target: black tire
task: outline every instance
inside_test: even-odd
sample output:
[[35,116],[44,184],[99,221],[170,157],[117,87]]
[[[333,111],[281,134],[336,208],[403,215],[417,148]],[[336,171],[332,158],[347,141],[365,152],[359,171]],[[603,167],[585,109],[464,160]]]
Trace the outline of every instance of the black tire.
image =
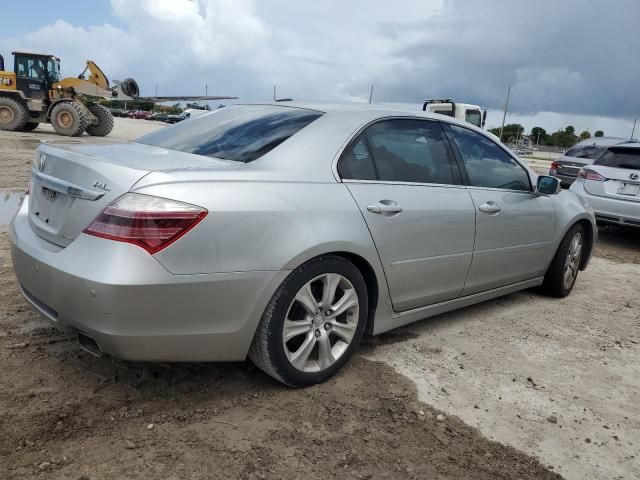
[[85,106],[77,102],[71,101],[60,103],[54,106],[51,116],[51,123],[54,129],[58,134],[66,136],[80,136],[91,122],[89,113]]
[[137,83],[134,79],[130,78],[126,78],[121,82],[120,87],[123,93],[128,96],[134,98],[138,97],[140,92],[139,87]]
[[39,123],[37,122],[28,122],[25,124],[25,128],[24,126],[23,131],[32,131],[36,129],[39,125]]
[[[582,225],[576,224],[567,232],[562,240],[554,257],[545,275],[542,287],[542,291],[551,296],[558,298],[566,297],[572,290],[575,284],[582,261],[582,256],[584,251],[585,231]],[[573,243],[578,235],[581,243],[580,252],[574,256],[573,262],[569,258],[569,254]],[[572,277],[569,282],[565,281],[565,273],[568,269],[572,270]]]
[[11,98],[4,97],[0,97],[0,130],[15,131],[22,131],[27,123],[28,117],[28,113],[23,104]]
[[[333,255],[324,255],[308,261],[289,274],[274,294],[264,312],[255,334],[248,356],[256,366],[272,377],[291,387],[304,387],[320,383],[331,377],[348,362],[361,340],[366,326],[368,311],[368,295],[366,285],[361,273],[353,264],[341,257]],[[338,274],[350,282],[357,294],[358,318],[353,337],[345,350],[330,367],[314,372],[305,372],[294,367],[287,357],[283,340],[283,329],[285,319],[297,293],[309,282],[324,274]],[[321,328],[312,325],[311,329],[318,333]]]
[[89,135],[102,137],[107,135],[112,131],[114,124],[114,120],[110,111],[106,108],[100,105],[95,104],[87,107],[90,112],[96,117],[98,123],[87,125],[86,131]]

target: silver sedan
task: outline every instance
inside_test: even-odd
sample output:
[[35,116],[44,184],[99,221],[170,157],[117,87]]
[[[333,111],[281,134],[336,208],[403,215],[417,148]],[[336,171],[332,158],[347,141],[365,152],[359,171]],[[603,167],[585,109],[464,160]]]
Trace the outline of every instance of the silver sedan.
[[35,155],[29,193],[12,223],[10,237],[14,269],[25,298],[52,323],[76,335],[87,351],[137,361],[239,361],[249,357],[264,371],[290,386],[305,386],[326,380],[348,361],[365,332],[373,335],[434,315],[527,288],[538,287],[559,298],[571,292],[579,271],[586,268],[597,233],[593,214],[586,202],[571,192],[560,190],[557,178],[537,176],[506,149],[479,128],[436,114],[371,106],[280,104],[233,106],[150,134],[134,142],[116,145],[41,145]]

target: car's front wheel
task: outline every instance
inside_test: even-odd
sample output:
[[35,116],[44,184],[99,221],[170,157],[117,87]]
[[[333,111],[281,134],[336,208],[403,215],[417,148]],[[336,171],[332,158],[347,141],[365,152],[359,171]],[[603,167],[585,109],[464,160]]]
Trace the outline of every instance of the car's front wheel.
[[545,276],[543,286],[543,290],[550,295],[560,298],[567,296],[571,291],[575,284],[582,261],[585,233],[582,225],[576,223],[567,233],[561,242],[552,262]]
[[368,296],[365,282],[359,270],[344,258],[332,255],[327,255],[313,259],[299,267],[290,274],[274,294],[263,315],[255,335],[249,355],[252,361],[266,373],[290,386],[302,387],[320,383],[332,376],[349,360],[363,335],[368,311]]

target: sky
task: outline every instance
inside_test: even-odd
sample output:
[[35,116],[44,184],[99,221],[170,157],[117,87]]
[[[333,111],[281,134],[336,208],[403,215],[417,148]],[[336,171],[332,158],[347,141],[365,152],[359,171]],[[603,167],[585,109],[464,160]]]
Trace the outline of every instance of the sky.
[[87,59],[93,59],[111,79],[136,78],[144,95],[172,95],[204,95],[206,84],[210,95],[232,95],[249,102],[271,100],[275,83],[279,96],[298,100],[368,102],[370,85],[374,85],[374,103],[406,103],[417,108],[424,99],[444,96],[489,108],[488,126],[500,126],[507,86],[511,84],[511,99],[507,123],[520,122],[528,129],[539,125],[551,132],[572,123],[578,131],[603,129],[607,135],[629,137],[635,116],[640,117],[640,59],[639,0],[540,0],[533,2],[498,0],[139,0],[32,0],[3,7],[0,52],[7,58],[12,50],[23,49],[52,53],[62,58],[62,75],[78,75]]

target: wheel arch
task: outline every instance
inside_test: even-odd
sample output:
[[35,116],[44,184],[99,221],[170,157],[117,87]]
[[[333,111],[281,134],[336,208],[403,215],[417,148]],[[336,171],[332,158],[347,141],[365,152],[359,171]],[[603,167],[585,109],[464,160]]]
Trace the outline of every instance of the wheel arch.
[[303,264],[321,256],[332,255],[343,258],[353,264],[360,272],[364,278],[369,298],[367,321],[365,332],[367,334],[372,334],[374,327],[375,315],[381,301],[388,299],[388,290],[384,273],[378,259],[377,254],[375,258],[377,262],[373,261],[367,253],[360,251],[352,245],[334,245],[319,249],[315,249],[297,257],[288,264],[286,268],[294,270]]

